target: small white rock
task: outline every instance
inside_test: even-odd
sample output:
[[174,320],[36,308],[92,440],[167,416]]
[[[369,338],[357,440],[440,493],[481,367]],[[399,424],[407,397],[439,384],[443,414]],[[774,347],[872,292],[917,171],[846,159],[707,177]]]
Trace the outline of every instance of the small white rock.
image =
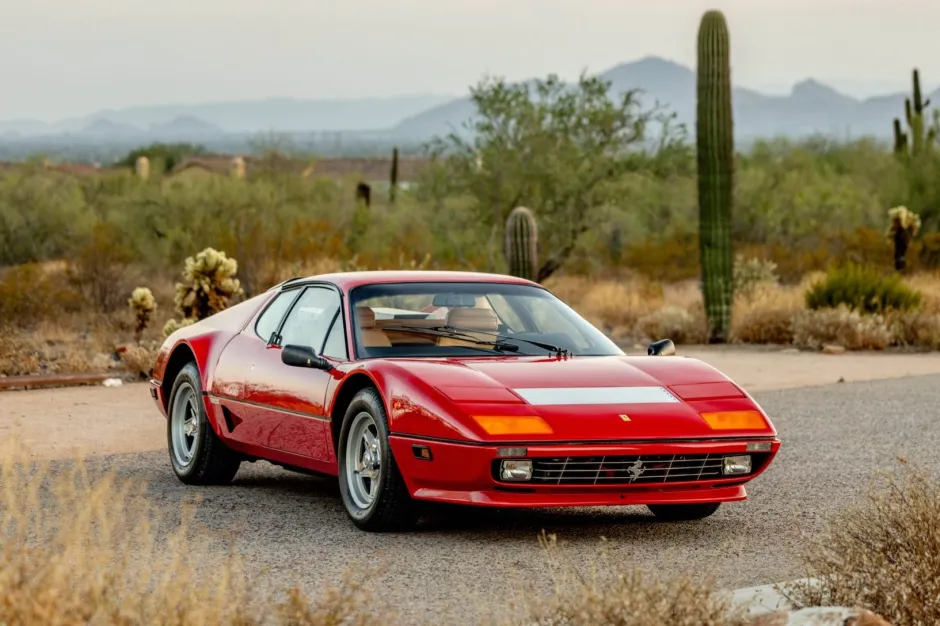
[[108,387],[118,387],[122,386],[123,382],[120,378],[108,378],[103,381],[103,386]]

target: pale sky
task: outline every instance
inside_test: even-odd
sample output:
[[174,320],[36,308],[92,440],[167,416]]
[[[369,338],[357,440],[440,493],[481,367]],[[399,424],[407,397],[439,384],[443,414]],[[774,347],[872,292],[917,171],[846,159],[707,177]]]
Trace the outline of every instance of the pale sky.
[[919,67],[927,89],[940,85],[940,0],[0,0],[0,119],[27,118],[48,120],[137,104],[157,104],[291,96],[301,98],[342,98],[429,93],[462,94],[485,73],[523,79],[555,72],[568,79],[585,67],[592,72],[654,54],[694,67],[696,30],[701,13],[708,8],[724,9],[732,32],[732,73],[736,84],[780,91],[807,77],[836,82],[905,88],[913,65]]

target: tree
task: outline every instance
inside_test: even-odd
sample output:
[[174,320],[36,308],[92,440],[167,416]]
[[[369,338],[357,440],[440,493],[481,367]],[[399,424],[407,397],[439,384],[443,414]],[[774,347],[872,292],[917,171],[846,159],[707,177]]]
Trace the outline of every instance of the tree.
[[146,156],[152,163],[158,161],[162,163],[161,172],[168,172],[188,157],[196,156],[207,153],[205,146],[189,143],[155,143],[135,149],[116,162],[116,166],[134,167],[139,156]]
[[[565,85],[555,74],[531,84],[508,84],[500,78],[484,78],[470,93],[478,114],[465,124],[466,134],[454,133],[434,139],[428,147],[432,157],[443,170],[429,175],[448,181],[448,192],[468,194],[473,199],[478,217],[490,231],[490,264],[492,268],[506,217],[518,205],[533,207],[539,222],[541,256],[538,274],[540,282],[559,269],[574,249],[580,236],[592,226],[592,212],[615,197],[617,180],[624,172],[641,167],[648,123],[657,119],[657,110],[642,111],[634,90],[612,98],[609,82],[582,74],[576,85]],[[664,138],[656,149],[673,148],[667,117],[663,119]]]

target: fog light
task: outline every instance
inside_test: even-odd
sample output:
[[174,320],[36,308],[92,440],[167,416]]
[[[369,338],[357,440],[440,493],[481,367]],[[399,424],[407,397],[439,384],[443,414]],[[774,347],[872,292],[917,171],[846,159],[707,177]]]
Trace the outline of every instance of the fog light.
[[771,442],[751,442],[746,444],[746,449],[748,452],[769,451],[773,448]]
[[723,475],[738,475],[751,473],[751,455],[742,455],[740,456],[731,456],[723,458],[722,471]]
[[503,460],[500,465],[500,478],[505,481],[529,481],[532,477],[532,460],[520,460]]

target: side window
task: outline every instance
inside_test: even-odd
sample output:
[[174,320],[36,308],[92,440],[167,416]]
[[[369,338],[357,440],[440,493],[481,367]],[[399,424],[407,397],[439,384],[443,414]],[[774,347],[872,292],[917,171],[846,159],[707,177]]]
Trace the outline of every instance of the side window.
[[272,334],[276,331],[287,310],[297,294],[297,290],[290,290],[278,294],[262,313],[255,325],[255,331],[258,336],[266,341],[270,339]]
[[280,345],[284,346],[290,344],[308,346],[318,351],[323,344],[334,316],[340,305],[339,295],[332,289],[321,287],[306,288],[290,311],[281,332]]
[[340,359],[347,359],[347,350],[346,343],[345,328],[342,315],[338,315],[330,330],[323,348],[322,355]]

